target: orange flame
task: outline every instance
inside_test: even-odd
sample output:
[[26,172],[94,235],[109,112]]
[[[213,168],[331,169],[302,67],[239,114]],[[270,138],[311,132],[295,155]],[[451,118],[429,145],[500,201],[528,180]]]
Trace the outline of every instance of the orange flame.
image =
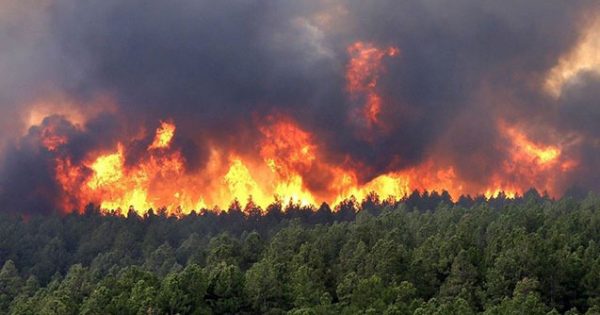
[[67,194],[62,205],[67,209],[81,209],[89,202],[98,203],[104,209],[125,209],[132,207],[141,213],[151,208],[165,207],[171,214],[183,213],[213,205],[223,207],[236,199],[243,201],[251,197],[253,203],[264,208],[275,200],[311,206],[322,201],[335,204],[353,196],[360,200],[375,192],[383,198],[391,197],[400,198],[408,195],[415,190],[441,191],[446,189],[453,198],[466,194],[482,194],[489,198],[497,196],[501,193],[508,197],[515,197],[531,187],[540,187],[554,194],[555,175],[575,166],[576,162],[563,158],[560,146],[541,144],[530,139],[522,130],[504,123],[499,123],[499,128],[508,141],[507,158],[492,176],[487,186],[476,185],[461,178],[455,169],[431,158],[416,166],[398,171],[381,174],[365,183],[359,182],[359,168],[329,163],[322,147],[316,142],[311,133],[301,128],[291,119],[280,115],[270,117],[260,131],[262,135],[257,156],[249,156],[227,153],[218,147],[211,147],[211,155],[206,167],[197,173],[186,171],[184,159],[179,151],[169,147],[176,129],[174,123],[162,123],[156,131],[153,143],[149,146],[145,156],[133,165],[126,165],[125,142],[120,143],[113,152],[93,155],[77,166],[67,156],[56,159],[56,177]]
[[508,157],[499,167],[499,172],[493,176],[491,186],[485,189],[484,195],[489,198],[497,196],[502,192],[508,197],[512,198],[530,188],[536,187],[543,189],[549,194],[554,195],[558,193],[556,185],[560,174],[569,170],[576,166],[577,162],[569,159],[562,154],[562,148],[558,145],[548,145],[537,142],[531,140],[524,131],[519,129],[515,126],[511,126],[504,122],[500,122],[498,127],[510,145],[507,149]]
[[174,124],[162,121],[160,126],[157,130],[153,143],[148,147],[148,150],[155,149],[161,149],[168,148],[170,144],[175,133],[176,128]]
[[[255,153],[236,152],[234,148],[220,147],[218,143],[212,143],[207,149],[210,155],[204,168],[194,172],[187,170],[182,152],[172,146],[177,129],[173,120],[161,121],[153,136],[152,142],[134,163],[127,162],[127,145],[137,139],[122,139],[110,152],[90,152],[81,162],[75,162],[58,149],[69,142],[68,135],[63,133],[58,124],[44,124],[39,131],[40,141],[45,148],[58,156],[55,161],[56,178],[63,190],[62,205],[64,209],[81,209],[89,203],[99,204],[103,209],[127,209],[131,207],[143,214],[147,209],[164,207],[171,213],[181,213],[213,206],[224,207],[234,200],[246,200],[251,197],[253,203],[264,208],[275,200],[305,205],[313,205],[321,202],[338,203],[352,196],[362,200],[373,192],[384,198],[390,197],[401,198],[415,190],[446,191],[455,199],[464,194],[482,194],[489,198],[503,194],[512,198],[534,186],[555,195],[559,192],[557,180],[560,174],[576,168],[578,163],[565,155],[561,144],[546,144],[533,140],[521,127],[498,122],[498,130],[505,139],[506,147],[498,148],[503,160],[490,171],[482,182],[473,182],[462,177],[458,168],[444,160],[443,154],[427,157],[420,163],[404,169],[381,173],[364,182],[360,164],[348,157],[341,162],[332,162],[327,150],[312,134],[284,115],[269,116],[260,129]],[[384,57],[393,57],[399,55],[399,49],[392,47],[381,49],[369,43],[358,42],[347,47],[351,58],[346,69],[347,89],[351,96],[365,102],[361,115],[370,125],[379,124],[383,100],[377,89],[378,81],[384,70],[382,63]],[[87,116],[70,110],[73,106],[54,105],[42,102],[42,109],[64,108],[64,119],[77,122],[71,128],[83,128]],[[32,112],[37,120],[42,121],[37,113],[44,113],[34,106]],[[112,108],[106,104],[102,108]]]
[[377,89],[377,82],[383,70],[382,59],[387,56],[394,57],[399,54],[399,50],[393,46],[386,49],[381,49],[370,43],[360,42],[356,42],[348,47],[348,53],[351,57],[346,72],[347,89],[354,98],[364,97],[365,103],[363,110],[363,116],[367,121],[371,125],[379,123],[379,116],[381,111],[382,101]]
[[514,128],[507,128],[505,132],[508,136],[512,138],[515,146],[514,153],[518,159],[531,159],[532,163],[542,166],[551,164],[556,162],[562,151],[556,146],[544,146],[536,144],[527,138],[525,134],[520,132]]

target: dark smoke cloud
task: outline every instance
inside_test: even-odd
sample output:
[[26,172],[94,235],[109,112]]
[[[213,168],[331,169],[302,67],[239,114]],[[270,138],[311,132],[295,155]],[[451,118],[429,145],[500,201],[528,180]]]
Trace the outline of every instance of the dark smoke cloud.
[[558,102],[558,107],[556,119],[556,125],[559,125],[562,132],[574,134],[578,142],[571,154],[575,154],[580,161],[580,165],[564,183],[599,191],[600,187],[600,129],[598,123],[600,120],[600,73],[584,72],[569,83]]
[[[41,210],[46,212],[61,211],[55,207],[62,198],[69,198],[69,192],[63,191],[61,185],[56,181],[55,164],[56,159],[69,157],[74,164],[80,163],[89,152],[105,152],[115,147],[121,133],[116,123],[118,119],[107,114],[103,114],[90,120],[82,126],[76,126],[64,117],[59,115],[47,116],[39,126],[34,126],[29,129],[26,135],[17,142],[10,143],[7,147],[6,157],[0,172],[0,208],[26,212],[36,210]],[[65,140],[52,147],[47,146],[44,142],[47,137],[46,129],[53,129],[52,134]]]
[[[55,0],[45,2],[9,0],[0,6],[0,91],[1,129],[6,139],[17,139],[20,128],[13,117],[22,114],[31,100],[57,90],[85,105],[98,94],[107,93],[114,97],[118,109],[112,114],[105,114],[70,135],[71,141],[65,149],[77,159],[93,150],[111,147],[119,136],[143,126],[151,131],[161,119],[172,119],[178,127],[175,145],[183,151],[189,171],[200,171],[207,160],[207,144],[212,141],[237,150],[255,151],[262,117],[275,113],[290,115],[306,129],[310,130],[327,150],[327,160],[340,163],[348,156],[362,167],[361,180],[365,181],[385,171],[397,170],[417,164],[430,155],[442,153],[447,163],[455,166],[459,176],[482,186],[506,154],[494,123],[500,118],[521,123],[529,119],[551,133],[572,132],[583,137],[572,149],[583,160],[577,174],[565,179],[565,187],[583,174],[582,186],[599,189],[598,111],[600,99],[597,74],[580,75],[559,100],[550,99],[540,87],[546,73],[577,43],[583,15],[600,11],[596,1],[529,0],[489,1],[472,0],[344,1],[169,1],[115,0],[93,1]],[[54,191],[47,153],[36,147],[33,130],[2,154],[0,205],[31,209],[52,208]],[[356,106],[345,90],[345,66],[349,58],[345,47],[356,41],[371,42],[380,47],[399,47],[400,57],[383,59],[385,69],[377,85],[385,104],[381,117],[388,128],[371,130],[351,118]],[[132,143],[127,149],[127,163],[134,164],[152,138]],[[17,196],[32,187],[44,187],[20,204]],[[311,187],[326,187],[317,178]],[[25,17],[14,14],[30,11]]]
[[513,94],[536,95],[540,92],[526,89],[533,77],[542,77],[574,43],[579,25],[575,23],[577,15],[585,6],[583,2],[543,1],[382,1],[378,6],[368,2],[356,1],[353,12],[357,15],[358,25],[352,30],[362,38],[375,38],[380,42],[393,44],[401,48],[402,55],[400,59],[389,64],[389,73],[384,84],[392,99],[397,100],[408,109],[409,115],[402,111],[393,111],[387,117],[398,125],[390,137],[401,137],[401,141],[385,142],[386,156],[390,157],[395,152],[409,159],[409,164],[421,161],[423,154],[443,136],[442,145],[450,145],[444,151],[450,154],[460,173],[470,178],[484,180],[499,163],[505,154],[493,145],[498,142],[494,121],[509,112],[512,105],[527,109],[530,103],[523,104],[521,99],[507,98]]
[[[1,128],[0,135],[0,153],[3,147],[9,139],[19,136],[22,129],[20,122],[20,107],[48,88],[47,81],[56,61],[56,46],[44,36],[47,32],[44,28],[48,18],[42,9],[36,7],[35,1],[1,1],[0,6],[0,69],[0,123]],[[4,155],[0,154],[0,160]]]
[[0,205],[3,209],[13,211],[39,211],[50,212],[57,209],[55,207],[59,200],[60,190],[55,180],[54,169],[53,155],[41,146],[39,140],[35,135],[36,131],[26,136],[21,140],[19,148],[13,146],[6,150],[6,157],[3,162],[3,166],[0,172],[0,191],[2,194],[0,200]]

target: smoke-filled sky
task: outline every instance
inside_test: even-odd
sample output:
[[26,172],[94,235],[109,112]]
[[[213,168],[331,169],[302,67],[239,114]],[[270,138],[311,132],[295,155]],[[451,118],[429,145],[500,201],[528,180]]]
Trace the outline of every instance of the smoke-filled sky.
[[[366,184],[383,175],[410,172],[437,174],[431,183],[410,184],[410,188],[439,188],[440,176],[453,178],[451,192],[477,194],[493,188],[522,192],[532,186],[558,196],[573,185],[600,192],[600,3],[596,0],[472,0],[276,1],[4,0],[0,4],[0,207],[13,211],[57,211],[65,199],[78,198],[72,187],[57,180],[57,158],[83,167],[82,184],[94,158],[123,146],[126,167],[141,162],[161,120],[177,125],[172,147],[181,154],[185,173],[201,178],[212,176],[215,148],[225,156],[255,157],[243,161],[264,159],[269,166],[278,159],[264,158],[269,152],[279,156],[287,174],[291,172],[303,178],[300,187],[321,201],[336,193],[335,168],[354,173],[357,186]],[[305,136],[320,162],[288,165],[291,154],[265,150],[265,141],[280,144],[270,136],[282,121],[293,125],[282,141]],[[58,142],[49,147],[48,132],[59,134]]]

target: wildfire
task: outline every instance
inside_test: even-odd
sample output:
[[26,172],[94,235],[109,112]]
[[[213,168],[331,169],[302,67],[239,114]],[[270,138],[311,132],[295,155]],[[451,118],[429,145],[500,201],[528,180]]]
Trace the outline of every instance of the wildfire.
[[240,199],[240,197],[247,197],[252,196],[252,198],[261,202],[266,198],[262,190],[252,176],[249,170],[239,158],[233,160],[227,172],[224,177],[224,179],[231,194],[235,198]]
[[[187,162],[181,150],[174,142],[177,130],[174,120],[163,120],[151,135],[142,129],[131,139],[123,138],[111,149],[99,152],[93,151],[83,158],[75,161],[60,149],[70,142],[69,132],[83,128],[85,117],[76,115],[77,123],[69,125],[59,118],[53,117],[37,126],[41,144],[50,152],[56,153],[55,166],[56,179],[63,191],[62,204],[63,209],[81,209],[89,203],[99,204],[102,209],[134,209],[141,213],[151,209],[165,208],[171,213],[182,213],[214,206],[224,208],[236,199],[242,203],[247,201],[264,208],[275,200],[309,206],[324,202],[336,204],[352,196],[360,200],[375,192],[382,198],[401,198],[415,191],[447,191],[454,200],[463,194],[482,195],[490,198],[503,194],[508,197],[515,197],[533,186],[556,194],[556,176],[577,166],[577,162],[566,158],[560,145],[542,143],[534,140],[522,129],[502,121],[498,123],[498,130],[505,139],[506,146],[497,149],[504,154],[495,167],[479,182],[465,179],[456,167],[439,155],[426,156],[422,162],[403,169],[380,173],[366,180],[361,165],[349,157],[335,163],[324,145],[309,131],[304,129],[292,118],[279,113],[268,116],[261,123],[253,152],[238,152],[233,148],[222,146],[217,142],[208,143],[209,160],[200,170],[186,170]],[[378,81],[383,71],[382,58],[398,56],[399,50],[393,47],[383,49],[369,43],[358,42],[347,47],[350,59],[346,69],[347,89],[351,97],[363,102],[361,115],[370,125],[379,124],[383,101],[377,88]],[[134,161],[130,161],[128,149],[132,143],[140,143],[139,139],[153,139],[141,152],[136,151]]]
[[165,122],[161,122],[160,126],[157,130],[153,143],[148,147],[148,150],[155,149],[162,149],[167,148],[170,144],[175,133],[175,125],[171,123]]
[[122,147],[119,147],[118,152],[98,157],[94,163],[90,167],[94,173],[93,177],[87,182],[87,186],[92,189],[94,189],[117,182],[123,178],[123,158]]
[[347,89],[353,97],[357,99],[364,98],[364,106],[362,110],[362,115],[370,125],[379,124],[379,116],[382,108],[382,101],[377,89],[377,82],[384,69],[382,65],[382,61],[384,57],[394,57],[399,54],[399,50],[394,47],[389,47],[385,49],[381,49],[370,43],[360,42],[356,42],[348,47],[348,53],[351,57],[346,72]]
[[542,166],[554,163],[560,155],[561,151],[558,147],[550,145],[551,146],[544,146],[536,144],[527,138],[525,134],[514,128],[510,128],[506,127],[505,134],[511,138],[514,144],[513,153],[515,157],[514,160],[521,159],[530,159],[535,164]]
[[[500,123],[499,127],[510,145],[507,151],[510,157],[503,162],[491,178],[489,185],[485,187],[478,186],[461,179],[452,166],[444,166],[434,159],[430,159],[416,166],[399,171],[382,174],[365,183],[359,182],[358,170],[349,166],[329,163],[321,148],[310,133],[302,129],[291,119],[279,115],[270,117],[265,126],[260,129],[262,135],[257,156],[227,155],[218,147],[214,147],[207,168],[197,173],[186,172],[182,154],[170,146],[176,129],[175,124],[162,122],[155,132],[154,140],[147,148],[146,155],[133,165],[125,165],[126,142],[119,143],[113,152],[93,156],[77,166],[67,157],[56,158],[57,179],[66,193],[63,206],[68,209],[80,209],[90,202],[97,203],[104,209],[127,209],[131,207],[142,213],[151,208],[155,209],[164,207],[171,213],[183,213],[213,205],[223,207],[235,200],[243,202],[251,198],[253,203],[264,208],[275,200],[305,205],[313,205],[322,201],[336,204],[351,196],[361,200],[374,191],[383,198],[408,196],[413,190],[448,191],[454,199],[463,194],[476,194],[480,192],[488,198],[495,197],[502,193],[509,198],[514,197],[530,187],[542,187],[551,192],[556,172],[565,171],[565,167],[573,167],[574,161],[562,159],[560,146],[543,145],[533,141],[522,131],[505,123]],[[49,131],[43,134],[54,140]],[[56,145],[69,140],[63,137]]]
[[576,165],[576,162],[567,158],[562,156],[562,150],[560,146],[542,144],[531,140],[526,133],[515,126],[511,126],[504,122],[500,122],[498,128],[505,137],[510,146],[507,149],[508,158],[499,165],[499,170],[491,179],[492,185],[485,189],[484,195],[488,198],[495,197],[502,193],[509,198],[513,198],[518,194],[523,193],[525,189],[536,187],[541,187],[551,194],[556,194],[555,188],[556,180],[559,174],[568,170]]
[[296,126],[292,123],[287,121],[280,121],[270,126],[270,128],[262,128],[261,131],[264,135],[264,139],[261,146],[260,153],[267,164],[273,171],[284,177],[288,177],[294,173],[294,170],[309,168],[316,159],[315,152],[315,146],[311,142],[310,135]]
[[[2,23],[11,28],[7,54],[0,54],[0,65],[9,70],[2,81],[0,152],[0,205],[9,212],[80,211],[91,203],[107,211],[134,211],[163,210],[176,214],[205,209],[226,209],[248,204],[264,209],[274,202],[307,206],[336,205],[353,198],[359,200],[378,195],[380,199],[409,197],[414,191],[446,193],[456,202],[462,195],[516,198],[533,188],[555,197],[581,189],[600,191],[597,170],[600,141],[595,104],[600,68],[600,13],[594,0],[571,5],[527,6],[525,11],[548,13],[557,19],[522,21],[508,18],[506,9],[465,2],[471,12],[483,11],[497,22],[482,32],[472,31],[473,24],[487,24],[478,18],[461,25],[460,14],[441,15],[445,23],[421,24],[403,14],[386,14],[366,7],[335,0],[283,8],[267,7],[287,16],[274,19],[268,11],[266,25],[250,23],[253,33],[239,41],[233,31],[217,37],[203,31],[211,19],[192,18],[183,10],[172,10],[177,36],[174,42],[159,26],[133,28],[138,41],[134,48],[117,29],[97,25],[129,15],[108,7],[92,27],[93,32],[60,33],[71,29],[72,18],[54,28],[54,22],[73,10],[59,10],[70,1],[58,1],[58,7],[33,15],[44,23],[33,27],[17,28],[28,23]],[[244,15],[254,7],[233,7],[242,26],[248,24]],[[423,6],[423,13],[438,15],[436,4]],[[489,42],[503,49],[495,52],[481,46]],[[143,24],[153,15],[141,15],[135,21]],[[97,49],[98,39],[112,49]],[[385,21],[368,21],[379,14]],[[232,28],[226,21],[215,28]],[[394,24],[396,31],[381,27]],[[483,41],[481,34],[495,35]],[[60,39],[72,39],[67,46]]]

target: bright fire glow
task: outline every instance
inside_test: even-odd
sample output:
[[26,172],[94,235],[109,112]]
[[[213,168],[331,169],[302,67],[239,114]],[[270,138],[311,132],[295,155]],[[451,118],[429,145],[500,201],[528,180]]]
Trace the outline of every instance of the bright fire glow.
[[509,136],[513,139],[513,143],[515,144],[515,149],[517,150],[516,155],[522,155],[525,157],[530,157],[534,163],[541,165],[546,165],[551,163],[556,162],[561,152],[559,148],[555,146],[545,146],[539,145],[533,142],[526,137],[526,135],[513,128],[507,128],[505,132]]
[[[136,135],[121,139],[114,148],[100,152],[92,152],[81,161],[75,162],[59,149],[69,143],[69,132],[63,132],[59,118],[40,125],[40,119],[48,109],[64,108],[64,118],[75,124],[70,128],[85,128],[85,121],[90,117],[69,110],[72,106],[56,106],[49,102],[32,112],[30,123],[34,126],[45,126],[39,130],[40,141],[45,148],[58,156],[55,161],[56,178],[63,190],[62,207],[67,210],[82,209],[89,203],[99,204],[102,209],[120,209],[124,212],[131,207],[142,214],[149,209],[165,208],[168,212],[176,214],[212,207],[226,208],[234,199],[242,203],[250,201],[264,209],[275,200],[308,206],[324,202],[336,204],[352,196],[361,201],[374,191],[382,198],[401,198],[415,191],[447,191],[454,200],[463,194],[482,195],[491,198],[503,194],[508,197],[514,197],[533,187],[556,194],[557,176],[576,167],[578,163],[565,157],[560,145],[546,144],[535,141],[521,128],[498,121],[498,131],[505,139],[505,147],[497,149],[502,153],[493,169],[484,170],[481,181],[465,179],[450,162],[446,161],[443,154],[426,157],[419,163],[403,169],[378,173],[365,180],[364,166],[347,156],[335,162],[327,148],[309,131],[304,129],[290,117],[279,113],[267,117],[259,126],[254,152],[238,152],[233,148],[214,143],[207,144],[208,160],[200,170],[186,170],[187,162],[179,148],[172,143],[177,131],[175,121],[163,120],[151,135],[140,129]],[[394,47],[381,48],[367,42],[356,42],[348,47],[349,61],[346,67],[346,88],[352,98],[361,103],[358,117],[367,122],[368,126],[381,125],[381,113],[385,108],[377,84],[384,71],[383,58],[398,56],[399,50]],[[149,138],[153,141],[141,152],[127,152],[130,145]]]
[[382,101],[377,89],[377,82],[384,69],[382,65],[382,61],[384,57],[394,57],[399,54],[399,50],[394,47],[389,47],[385,49],[381,49],[370,43],[360,42],[356,42],[348,47],[348,53],[351,58],[347,66],[346,73],[347,89],[354,98],[360,98],[364,100],[364,106],[362,110],[362,115],[370,125],[379,123],[379,118],[382,107]]
[[149,147],[148,149],[158,149],[167,148],[170,144],[175,133],[176,128],[174,124],[166,122],[161,122],[160,126],[157,130],[153,143]]
[[94,189],[117,182],[123,178],[123,160],[122,147],[119,147],[118,152],[98,157],[94,163],[90,167],[94,172],[94,174],[90,181],[87,182],[88,187]]
[[487,198],[496,197],[501,193],[510,198],[514,198],[517,194],[521,194],[527,189],[536,187],[541,188],[551,194],[556,194],[555,185],[557,177],[563,172],[574,166],[575,162],[562,157],[562,150],[559,146],[542,144],[531,140],[525,132],[515,126],[511,126],[504,122],[500,122],[498,128],[510,145],[506,150],[508,157],[499,166],[499,172],[493,175],[490,181],[492,184],[484,190],[484,194]]
[[[360,200],[375,192],[382,198],[408,196],[413,190],[446,191],[455,199],[464,194],[482,194],[489,198],[497,196],[501,193],[508,197],[515,197],[531,187],[540,187],[552,193],[556,174],[576,165],[571,161],[562,159],[560,146],[541,144],[531,140],[522,130],[504,123],[499,123],[499,129],[508,141],[507,159],[500,165],[486,185],[474,184],[460,178],[453,167],[432,159],[403,170],[381,174],[366,182],[359,182],[359,167],[328,162],[323,150],[311,133],[303,129],[289,118],[281,115],[273,115],[259,130],[262,136],[256,156],[247,156],[228,153],[217,146],[212,147],[209,160],[205,168],[197,172],[186,172],[184,158],[176,148],[170,146],[176,129],[174,123],[161,123],[154,135],[155,141],[149,146],[144,156],[131,165],[127,165],[126,141],[121,142],[114,151],[90,156],[83,163],[75,165],[67,156],[56,159],[56,170],[57,178],[67,195],[63,203],[64,209],[82,209],[87,203],[98,203],[104,209],[120,209],[124,211],[131,207],[142,213],[151,208],[156,209],[164,207],[171,213],[177,214],[214,206],[225,207],[236,199],[242,204],[251,198],[253,203],[264,208],[275,200],[304,205],[314,205],[324,201],[334,205],[352,196]],[[69,139],[65,138],[55,144],[54,150]]]

